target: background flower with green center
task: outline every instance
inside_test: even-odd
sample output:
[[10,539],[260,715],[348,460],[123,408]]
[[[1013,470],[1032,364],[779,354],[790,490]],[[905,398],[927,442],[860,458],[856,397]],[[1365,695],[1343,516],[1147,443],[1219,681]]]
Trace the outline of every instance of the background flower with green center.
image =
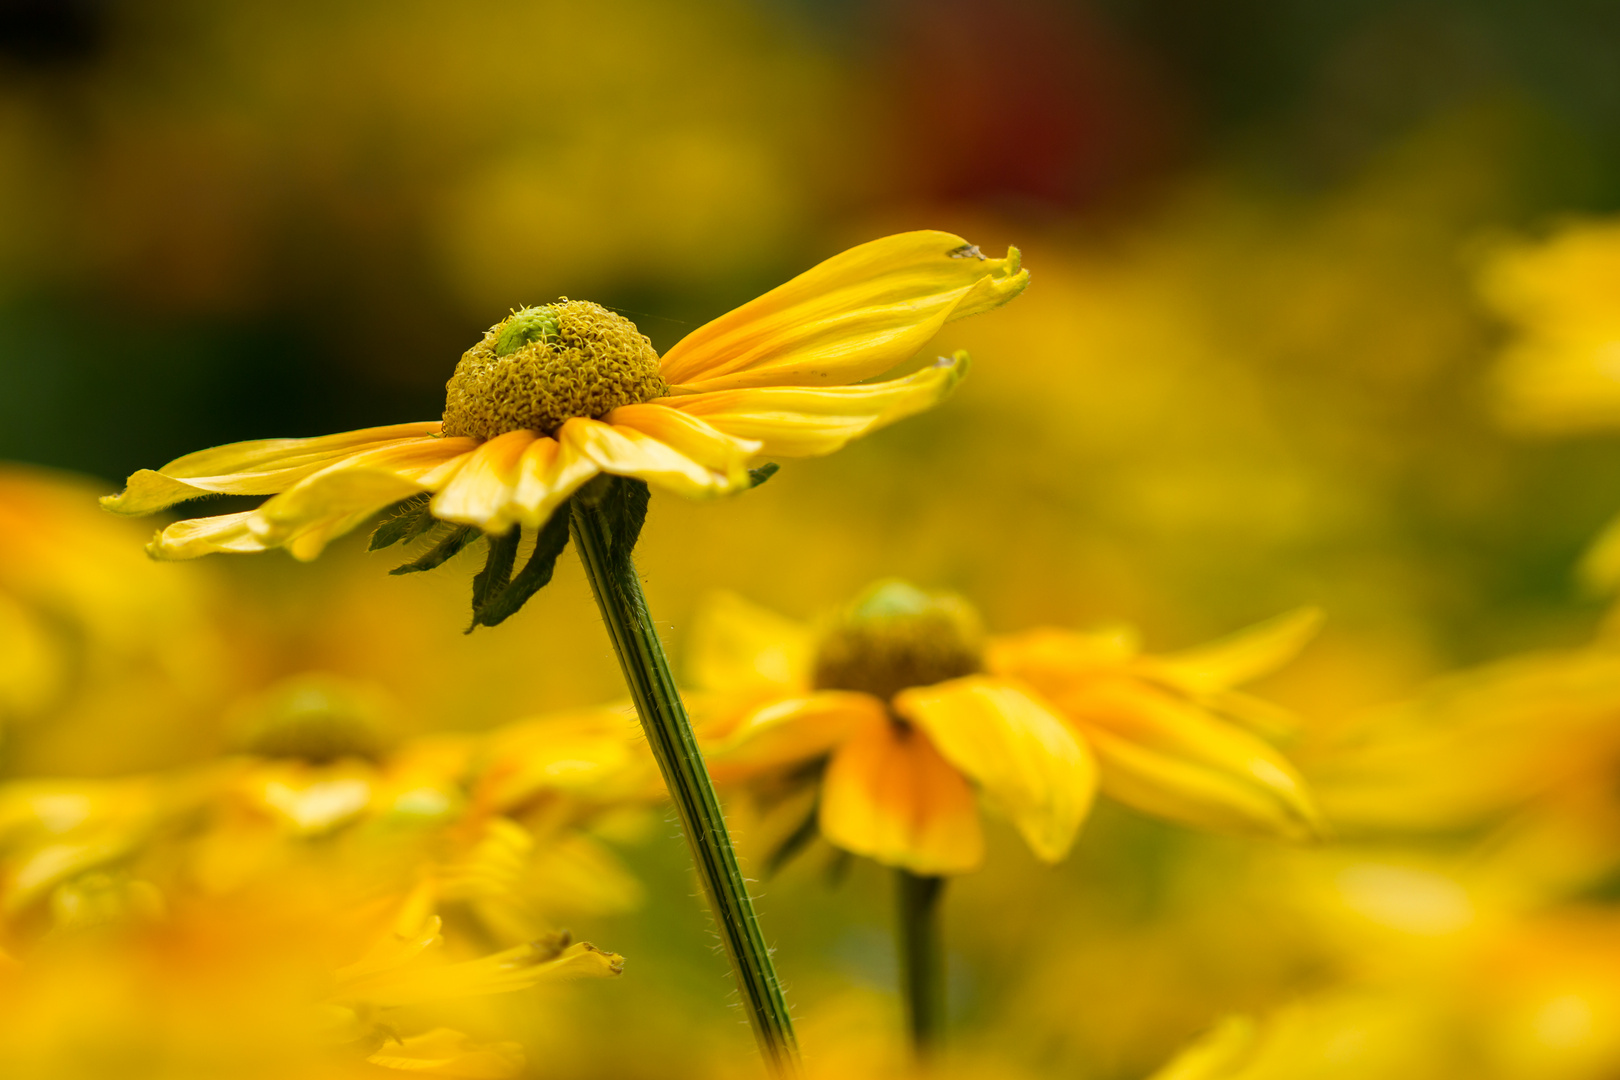
[[718,778],[763,788],[771,801],[808,787],[812,792],[808,814],[771,857],[776,864],[819,833],[836,847],[898,869],[900,955],[912,1036],[919,1053],[933,1048],[944,1021],[938,905],[945,876],[972,871],[985,856],[976,795],[1011,820],[1037,857],[1054,864],[1069,852],[1099,784],[1117,799],[1149,813],[1198,826],[1302,840],[1321,834],[1321,821],[1302,779],[1279,752],[1233,719],[1277,726],[1279,712],[1230,689],[1285,662],[1309,637],[1320,619],[1312,609],[1296,612],[1201,649],[1159,658],[1141,656],[1127,634],[1043,630],[987,640],[974,609],[955,595],[926,593],[900,581],[879,582],[815,631],[726,595],[712,603],[696,634],[692,675],[707,695],[699,699],[700,730]]

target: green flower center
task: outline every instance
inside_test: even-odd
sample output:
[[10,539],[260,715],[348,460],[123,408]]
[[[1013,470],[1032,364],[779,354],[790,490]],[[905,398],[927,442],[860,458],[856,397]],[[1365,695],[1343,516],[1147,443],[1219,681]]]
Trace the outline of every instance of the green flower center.
[[953,594],[924,592],[903,582],[887,581],[872,587],[824,628],[815,657],[812,681],[816,689],[864,691],[886,700],[908,687],[929,685],[983,671],[983,632],[977,613],[965,600]]
[[464,353],[447,385],[443,434],[487,439],[522,428],[550,436],[568,419],[580,417],[600,418],[619,406],[647,401],[666,394],[669,387],[658,373],[658,355],[632,322],[592,302],[563,300],[551,305],[522,308],[489,330],[478,344]]
[[263,757],[300,759],[317,765],[350,758],[378,761],[388,752],[390,741],[382,718],[383,704],[365,687],[322,675],[290,678],[275,686],[238,713],[234,724],[236,745],[245,752]]

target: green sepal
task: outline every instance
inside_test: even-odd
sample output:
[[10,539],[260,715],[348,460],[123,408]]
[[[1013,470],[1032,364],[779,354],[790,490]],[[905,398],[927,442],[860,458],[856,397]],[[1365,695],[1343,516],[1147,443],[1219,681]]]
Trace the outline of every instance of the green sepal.
[[772,461],[761,466],[747,470],[751,480],[750,489],[755,488],[763,484],[778,472],[780,468],[779,464]]
[[514,614],[537,592],[551,580],[557,560],[569,542],[569,508],[566,504],[556,510],[538,535],[533,551],[520,572],[501,590],[480,604],[475,580],[474,617],[468,633],[480,625],[495,626]]
[[479,530],[472,526],[458,526],[418,558],[391,570],[390,575],[398,575],[431,570],[441,565],[458,553],[468,544],[481,535]]
[[502,535],[488,534],[488,552],[484,568],[474,576],[472,593],[473,621],[468,632],[480,622],[480,614],[493,599],[506,589],[510,583],[512,571],[521,537],[521,528],[515,526]]
[[767,878],[773,877],[806,848],[819,835],[819,800],[812,804],[805,818],[764,858],[764,873]]
[[367,551],[375,551],[403,542],[407,543],[426,533],[437,521],[429,511],[430,498],[424,494],[404,501],[396,506],[394,514],[380,523],[371,536]]

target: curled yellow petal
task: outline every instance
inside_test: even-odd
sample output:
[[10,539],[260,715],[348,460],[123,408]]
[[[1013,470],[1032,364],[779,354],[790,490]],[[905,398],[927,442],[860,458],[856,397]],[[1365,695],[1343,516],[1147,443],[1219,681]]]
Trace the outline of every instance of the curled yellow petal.
[[444,520],[474,525],[486,531],[501,533],[508,531],[512,524],[512,506],[522,475],[521,467],[525,452],[540,439],[533,431],[515,430],[478,444],[454,477],[441,488],[432,500],[431,509],[434,516]]
[[230,444],[182,456],[157,470],[141,470],[130,477],[123,493],[101,499],[104,508],[118,513],[136,515],[154,512],[179,502],[211,494],[272,494],[287,490],[290,486],[340,461],[365,452],[435,436],[441,427],[439,420],[364,429],[314,438],[257,440]]
[[660,367],[665,380],[682,391],[698,392],[760,386],[823,386],[856,382],[891,369],[917,353],[947,321],[998,307],[1022,291],[1029,281],[1015,248],[1003,259],[988,259],[960,237],[938,231],[917,231],[887,237],[850,249],[691,333],[666,354]]
[[983,839],[973,792],[961,775],[945,760],[921,732],[885,721],[867,726],[846,741],[831,758],[823,780],[819,817],[820,832],[834,845],[885,864],[928,875],[965,873],[976,868],[983,858]]
[[972,675],[933,686],[908,689],[895,697],[895,710],[922,729],[948,762],[978,783],[985,793],[1009,816],[1038,857],[1053,863],[1065,857],[1090,807],[1097,786],[1097,769],[1089,751],[1074,735],[1065,721],[1028,691],[1011,681]]
[[618,407],[603,419],[612,426],[631,429],[655,439],[695,462],[735,480],[740,480],[741,474],[763,447],[758,441],[728,435],[693,415],[655,403],[644,403]]
[[751,482],[740,465],[726,472],[707,467],[661,440],[634,428],[618,426],[586,418],[576,418],[566,422],[558,433],[563,446],[572,448],[602,471],[614,475],[634,477],[689,497],[712,496],[744,488]]
[[185,560],[208,554],[226,552],[245,553],[269,550],[270,546],[252,532],[248,523],[256,511],[244,512],[178,521],[158,532],[145,550],[154,558],[165,560]]
[[954,389],[966,373],[970,363],[965,351],[902,378],[874,383],[819,388],[771,387],[726,390],[659,399],[659,403],[703,420],[726,435],[759,442],[761,456],[801,457],[830,454],[854,439],[937,404]]
[[1098,756],[1103,790],[1110,796],[1147,813],[1194,826],[1223,831],[1267,834],[1301,841],[1322,835],[1325,827],[1304,781],[1278,751],[1252,733],[1220,720],[1197,705],[1156,688],[1124,679],[1100,681],[1057,705],[1079,728]]

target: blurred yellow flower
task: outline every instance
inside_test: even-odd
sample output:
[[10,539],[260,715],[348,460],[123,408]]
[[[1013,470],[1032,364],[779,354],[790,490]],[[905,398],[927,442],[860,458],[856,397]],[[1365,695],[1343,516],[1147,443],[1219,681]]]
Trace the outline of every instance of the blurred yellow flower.
[[1509,420],[1530,429],[1557,432],[1613,427],[1620,423],[1620,309],[1615,302],[1615,282],[1620,279],[1620,223],[1611,220],[1567,225],[1542,241],[1518,244],[1497,252],[1485,266],[1479,285],[1486,299],[1516,332],[1501,354],[1499,376],[1503,410]]
[[1004,259],[989,259],[957,236],[918,230],[852,248],[690,334],[659,359],[631,322],[593,304],[569,301],[521,310],[495,326],[462,359],[449,383],[444,420],[388,426],[316,438],[261,440],[201,451],[131,476],[125,492],[102,502],[118,513],[144,514],[211,493],[275,496],[254,510],[177,522],[161,532],[148,550],[161,559],[285,547],[300,560],[314,558],[329,541],[398,501],[427,491],[432,502],[397,524],[398,540],[421,534],[437,520],[468,526],[449,542],[449,555],[470,537],[470,527],[503,536],[517,526],[540,529],[572,494],[598,473],[634,477],[691,497],[736,491],[752,484],[747,466],[765,458],[829,454],[856,437],[937,403],[966,373],[965,354],[889,382],[859,383],[913,356],[948,321],[995,308],[1020,293],[1028,282],[1015,248]]
[[984,854],[973,786],[1014,823],[1039,858],[1054,863],[1068,853],[1097,788],[1146,812],[1197,826],[1306,839],[1321,832],[1321,822],[1302,780],[1272,746],[1222,717],[1276,720],[1276,709],[1229,689],[1286,661],[1315,628],[1317,614],[1301,611],[1204,648],[1164,657],[1141,657],[1123,635],[1046,630],[984,640],[975,614],[962,600],[891,581],[876,585],[817,633],[727,595],[712,601],[695,633],[693,667],[699,728],[717,782],[820,780],[816,817],[823,836],[838,847],[920,874],[955,874],[975,869]]

